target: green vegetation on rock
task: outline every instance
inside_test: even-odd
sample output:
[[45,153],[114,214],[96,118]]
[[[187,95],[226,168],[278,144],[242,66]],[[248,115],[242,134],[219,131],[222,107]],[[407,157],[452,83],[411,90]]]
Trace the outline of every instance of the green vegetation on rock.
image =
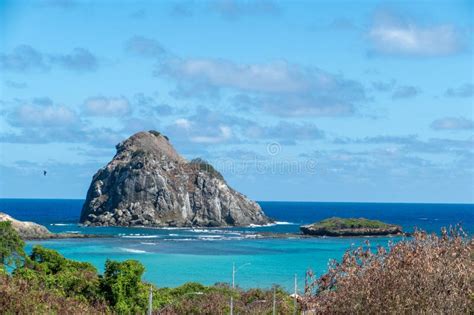
[[222,180],[224,180],[224,179],[221,173],[216,170],[212,165],[203,159],[199,158],[196,158],[190,161],[190,163],[191,165],[196,166],[199,168],[197,169],[207,172],[213,176]]
[[376,220],[370,220],[363,218],[345,218],[333,217],[308,225],[304,225],[299,228],[304,233],[302,234],[317,236],[369,236],[392,235],[403,234],[402,229],[400,226],[389,224]]
[[330,229],[341,229],[362,228],[385,228],[390,226],[390,225],[378,220],[371,220],[363,218],[346,218],[332,217],[313,224],[311,225],[314,227],[318,227]]

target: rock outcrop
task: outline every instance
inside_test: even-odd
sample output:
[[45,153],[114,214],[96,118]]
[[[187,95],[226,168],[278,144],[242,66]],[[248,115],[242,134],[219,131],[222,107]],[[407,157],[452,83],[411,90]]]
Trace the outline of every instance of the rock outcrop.
[[52,233],[45,227],[36,223],[27,221],[21,221],[17,220],[5,213],[0,213],[0,222],[6,221],[10,221],[13,228],[19,234],[21,238],[26,239],[39,239],[50,238],[53,233]]
[[335,217],[327,219],[308,225],[301,226],[300,229],[304,235],[319,236],[346,237],[353,236],[351,237],[364,236],[378,236],[399,235],[403,234],[402,228],[397,225],[388,224],[380,221],[361,218],[339,218]]
[[198,159],[188,162],[177,153],[166,137],[155,131],[137,133],[116,146],[117,152],[111,162],[94,174],[81,215],[80,222],[85,225],[102,226],[242,226],[253,224],[266,224],[272,221],[264,215],[259,205],[228,186],[221,174],[203,160]]
[[39,239],[43,240],[48,239],[55,239],[78,238],[88,238],[105,237],[105,235],[82,234],[70,233],[54,233],[50,232],[47,228],[42,225],[32,222],[26,221],[22,221],[15,219],[9,215],[5,213],[0,212],[0,222],[10,221],[13,228],[19,235],[22,239],[27,240]]

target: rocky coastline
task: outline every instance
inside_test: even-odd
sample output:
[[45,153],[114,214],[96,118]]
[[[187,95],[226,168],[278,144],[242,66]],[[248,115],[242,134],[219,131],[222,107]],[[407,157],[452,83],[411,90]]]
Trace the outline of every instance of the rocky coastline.
[[0,212],[0,222],[9,221],[14,230],[18,233],[23,240],[40,240],[57,239],[80,238],[93,238],[102,237],[104,236],[89,234],[63,233],[53,233],[44,226],[33,222],[27,221],[22,221],[15,219],[6,213]]

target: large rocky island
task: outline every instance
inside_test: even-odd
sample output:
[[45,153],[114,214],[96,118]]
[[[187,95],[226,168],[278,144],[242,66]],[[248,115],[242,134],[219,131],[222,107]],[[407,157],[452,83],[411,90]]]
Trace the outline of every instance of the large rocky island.
[[85,225],[98,226],[148,226],[153,227],[176,226],[246,226],[252,224],[266,224],[271,222],[257,203],[229,187],[221,174],[209,164],[199,158],[189,162],[179,155],[170,143],[168,138],[156,131],[137,133],[116,146],[117,152],[111,161],[94,175],[81,213],[80,222]]
[[380,236],[399,235],[403,234],[402,228],[397,225],[389,224],[376,220],[370,220],[363,218],[343,218],[333,217],[308,225],[301,226],[300,229],[304,235],[317,236],[331,236],[335,237],[350,236]]

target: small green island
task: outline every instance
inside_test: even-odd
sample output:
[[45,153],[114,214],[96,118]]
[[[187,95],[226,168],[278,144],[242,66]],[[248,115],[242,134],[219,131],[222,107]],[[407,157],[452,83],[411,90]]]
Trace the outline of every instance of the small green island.
[[304,235],[317,236],[330,236],[334,237],[355,236],[376,236],[399,235],[403,234],[402,228],[400,226],[386,223],[376,220],[371,220],[364,218],[345,218],[333,217],[308,225],[304,225],[299,228]]

